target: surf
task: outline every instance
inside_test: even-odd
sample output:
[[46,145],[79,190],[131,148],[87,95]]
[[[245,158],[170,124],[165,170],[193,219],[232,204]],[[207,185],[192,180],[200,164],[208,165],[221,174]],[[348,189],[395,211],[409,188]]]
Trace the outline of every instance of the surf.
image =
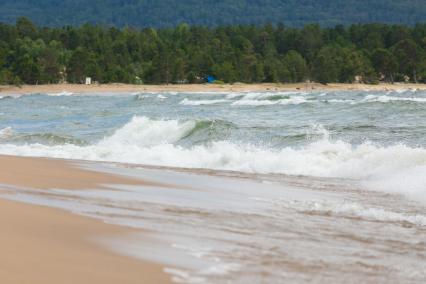
[[[135,116],[127,123],[118,129],[110,136],[106,137],[95,143],[88,145],[69,143],[65,140],[59,139],[60,144],[54,145],[47,143],[29,143],[18,145],[7,143],[0,144],[0,153],[14,155],[34,156],[116,162],[174,167],[228,170],[251,173],[296,175],[318,177],[356,179],[370,188],[396,193],[407,194],[412,197],[423,196],[426,183],[423,173],[426,172],[426,149],[419,147],[410,147],[403,144],[384,146],[367,141],[357,146],[338,139],[332,139],[328,131],[323,126],[317,126],[315,131],[320,132],[322,137],[303,146],[275,148],[229,140],[209,141],[194,145],[182,143],[210,128],[216,123],[221,127],[238,127],[225,122],[183,120],[151,119],[147,117]],[[6,128],[0,131],[2,136],[11,135],[11,128]],[[408,186],[406,180],[410,180]]]

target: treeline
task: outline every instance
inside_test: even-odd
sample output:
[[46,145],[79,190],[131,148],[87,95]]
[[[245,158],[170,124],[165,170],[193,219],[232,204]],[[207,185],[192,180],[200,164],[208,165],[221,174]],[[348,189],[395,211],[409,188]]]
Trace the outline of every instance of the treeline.
[[20,18],[15,25],[0,24],[0,84],[45,84],[62,82],[83,83],[87,76],[100,83],[116,82],[140,84],[191,83],[201,82],[209,75],[227,83],[240,82],[250,83],[265,82],[303,82],[309,80],[323,83],[334,82],[350,83],[356,80],[368,83],[403,81],[426,82],[426,24],[419,24],[414,27],[378,24],[353,25],[348,27],[321,28],[317,25],[308,25],[301,29],[289,28],[282,25],[246,26],[227,26],[212,28],[182,24],[174,28],[136,30],[128,28],[119,29],[88,25],[79,27],[49,28],[38,28],[25,18]]

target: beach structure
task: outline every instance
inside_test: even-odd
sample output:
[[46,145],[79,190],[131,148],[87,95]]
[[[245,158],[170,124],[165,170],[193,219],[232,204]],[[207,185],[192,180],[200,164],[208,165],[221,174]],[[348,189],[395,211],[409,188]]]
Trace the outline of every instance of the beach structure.
[[208,83],[212,83],[216,81],[216,78],[214,76],[210,75],[206,77],[207,84]]

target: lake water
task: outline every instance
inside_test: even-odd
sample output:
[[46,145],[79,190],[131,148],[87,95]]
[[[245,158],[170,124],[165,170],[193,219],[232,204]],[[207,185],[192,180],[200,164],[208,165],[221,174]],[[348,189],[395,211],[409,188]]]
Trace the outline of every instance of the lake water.
[[[131,168],[116,165],[80,162],[80,166],[156,181],[170,181],[177,189],[120,186],[115,192],[96,190],[73,193],[57,189],[55,194],[41,196],[29,189],[22,189],[22,194],[10,198],[64,208],[111,222],[144,229],[154,233],[152,251],[147,250],[137,240],[124,243],[105,240],[121,251],[134,256],[168,262],[175,280],[190,283],[342,283],[422,283],[426,277],[426,91],[403,90],[396,92],[350,91],[316,92],[170,93],[100,94],[37,94],[21,96],[5,95],[0,99],[0,154],[36,156],[136,164]],[[163,166],[167,169],[139,165]]]

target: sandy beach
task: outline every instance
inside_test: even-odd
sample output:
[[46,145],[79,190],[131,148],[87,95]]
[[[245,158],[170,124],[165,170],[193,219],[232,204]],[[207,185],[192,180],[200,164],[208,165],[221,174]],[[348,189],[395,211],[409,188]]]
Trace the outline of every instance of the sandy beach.
[[[60,210],[25,204],[0,199],[0,224],[1,228],[0,241],[0,279],[2,283],[30,283],[34,284],[83,283],[170,283],[170,277],[164,273],[162,265],[137,260],[117,254],[100,245],[96,240],[102,237],[122,237],[135,231],[121,227],[106,224],[100,221],[71,214]],[[78,169],[62,161],[4,156],[0,156],[0,184],[10,186],[27,187],[44,189],[53,188],[76,189],[93,188],[100,184],[111,183],[136,183],[132,180]]]
[[266,84],[245,84],[238,83],[234,84],[226,84],[222,85],[214,84],[193,84],[171,85],[141,85],[119,84],[88,85],[68,84],[42,85],[24,85],[19,87],[13,86],[0,86],[0,93],[9,94],[56,93],[62,92],[83,93],[106,93],[129,92],[245,92],[249,91],[254,92],[277,91],[336,91],[359,90],[367,90],[386,91],[408,89],[413,89],[426,90],[426,84],[380,84],[376,85],[358,84],[332,84],[324,85],[316,83],[280,84],[264,83]]
[[[168,283],[172,281],[179,283],[339,283],[350,278],[349,283],[421,283],[425,278],[424,207],[397,196],[361,191],[346,181],[272,175],[259,176],[232,172],[183,171],[178,169],[100,162],[0,156],[0,225],[2,229],[0,236],[0,279],[2,283],[60,284],[83,283]],[[171,187],[155,186],[167,181]]]

